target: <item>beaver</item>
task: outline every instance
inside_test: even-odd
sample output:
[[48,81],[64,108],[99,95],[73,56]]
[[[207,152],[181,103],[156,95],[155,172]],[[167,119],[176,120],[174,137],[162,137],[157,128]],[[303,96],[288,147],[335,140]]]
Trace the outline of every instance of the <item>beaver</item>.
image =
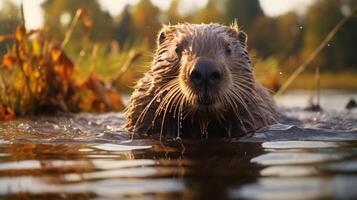
[[164,25],[158,36],[156,53],[151,68],[138,82],[132,95],[126,113],[127,117],[124,128],[131,132],[153,136],[157,136],[169,138],[176,137],[194,138],[201,137],[232,137],[255,131],[260,128],[277,122],[279,115],[274,102],[268,91],[255,80],[252,72],[253,68],[247,50],[247,35],[235,24],[228,26],[217,24],[187,24]]

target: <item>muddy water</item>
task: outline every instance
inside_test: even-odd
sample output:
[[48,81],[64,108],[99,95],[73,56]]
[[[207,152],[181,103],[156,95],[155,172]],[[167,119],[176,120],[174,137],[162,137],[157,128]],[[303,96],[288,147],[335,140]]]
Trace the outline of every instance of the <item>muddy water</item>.
[[281,123],[263,129],[241,138],[225,139],[180,140],[164,141],[140,137],[133,137],[120,129],[124,119],[123,113],[112,113],[97,115],[87,114],[28,117],[9,122],[0,122],[0,198],[8,198],[83,199],[116,199],[124,197],[186,199],[194,198],[211,199],[325,199],[357,199],[357,110],[348,111],[343,109],[343,105],[349,97],[357,98],[355,93],[346,93],[326,91],[322,96],[323,112],[310,112],[302,109],[307,99],[306,92],[291,93],[277,100],[284,115]]

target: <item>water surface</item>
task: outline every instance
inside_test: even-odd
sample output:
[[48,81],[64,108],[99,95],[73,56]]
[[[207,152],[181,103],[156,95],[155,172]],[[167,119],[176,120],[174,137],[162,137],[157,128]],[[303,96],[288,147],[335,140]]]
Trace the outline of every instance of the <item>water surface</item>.
[[357,199],[357,169],[357,110],[344,110],[344,105],[351,96],[357,99],[356,92],[323,91],[321,104],[325,111],[320,112],[311,112],[303,109],[307,101],[308,92],[293,92],[277,99],[284,117],[280,123],[263,129],[241,138],[161,141],[154,139],[139,137],[132,139],[131,135],[122,130],[124,115],[120,113],[94,114],[86,114],[26,117],[7,122],[0,122],[0,198],[8,197],[27,198],[49,198],[116,199],[124,197],[147,198],[160,198],[180,199],[185,198],[220,199],[224,198],[241,199]]

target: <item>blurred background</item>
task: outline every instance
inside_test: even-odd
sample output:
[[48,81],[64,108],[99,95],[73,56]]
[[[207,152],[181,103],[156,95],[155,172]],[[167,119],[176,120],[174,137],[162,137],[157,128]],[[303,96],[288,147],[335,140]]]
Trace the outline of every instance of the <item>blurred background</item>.
[[[207,23],[214,22],[229,25],[236,19],[240,28],[248,34],[249,51],[255,67],[255,74],[258,80],[274,91],[278,90],[281,85],[307,58],[319,45],[335,25],[344,17],[350,15],[357,4],[357,0],[199,0],[42,0],[24,0],[23,5],[25,30],[28,41],[32,41],[30,49],[37,49],[33,41],[47,41],[52,49],[51,55],[55,55],[54,44],[59,43],[59,48],[71,65],[70,75],[78,87],[84,85],[94,93],[98,93],[101,87],[111,87],[122,93],[130,93],[135,82],[150,65],[155,47],[157,34],[163,24],[174,24],[182,22],[199,23]],[[318,88],[333,89],[357,89],[357,19],[355,15],[347,20],[332,39],[324,47],[308,66],[306,70],[290,85],[289,89],[316,89],[316,71],[320,72]],[[22,21],[20,8],[21,0],[0,0],[0,35],[15,34],[19,35],[19,25]],[[0,45],[0,57],[3,61],[2,66],[9,66],[13,64],[24,66],[24,62],[15,62],[16,58],[11,58],[10,53],[14,40],[4,38]],[[16,101],[6,100],[10,93],[4,89],[6,84],[2,83],[2,104],[17,106]],[[30,36],[31,30],[36,30],[42,34],[42,38]],[[43,49],[41,56],[45,56],[46,43],[38,42]],[[79,110],[90,110],[91,105],[83,105]],[[103,95],[99,94],[101,101],[107,97],[112,98],[111,94]],[[31,60],[28,65],[43,65],[39,62]],[[65,92],[60,93],[64,96],[68,95],[68,87]],[[62,58],[58,65],[64,66]],[[31,85],[29,90],[36,90]],[[3,74],[8,73],[1,69]]]

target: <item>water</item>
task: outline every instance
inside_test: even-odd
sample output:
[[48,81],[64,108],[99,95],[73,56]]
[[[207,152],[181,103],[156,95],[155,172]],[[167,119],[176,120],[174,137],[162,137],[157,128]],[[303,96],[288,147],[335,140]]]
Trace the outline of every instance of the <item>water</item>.
[[129,197],[149,199],[153,198],[188,199],[192,198],[213,199],[231,198],[238,199],[357,199],[357,110],[345,110],[344,105],[349,97],[357,98],[356,93],[329,91],[322,92],[321,104],[325,112],[311,112],[303,110],[309,93],[301,91],[290,93],[278,99],[278,103],[284,116],[280,124],[274,125],[241,138],[227,139],[216,139],[159,141],[154,139],[139,137],[133,138],[121,129],[124,118],[122,113],[62,115],[53,116],[27,117],[8,122],[0,122],[0,198],[93,199],[114,199]]

